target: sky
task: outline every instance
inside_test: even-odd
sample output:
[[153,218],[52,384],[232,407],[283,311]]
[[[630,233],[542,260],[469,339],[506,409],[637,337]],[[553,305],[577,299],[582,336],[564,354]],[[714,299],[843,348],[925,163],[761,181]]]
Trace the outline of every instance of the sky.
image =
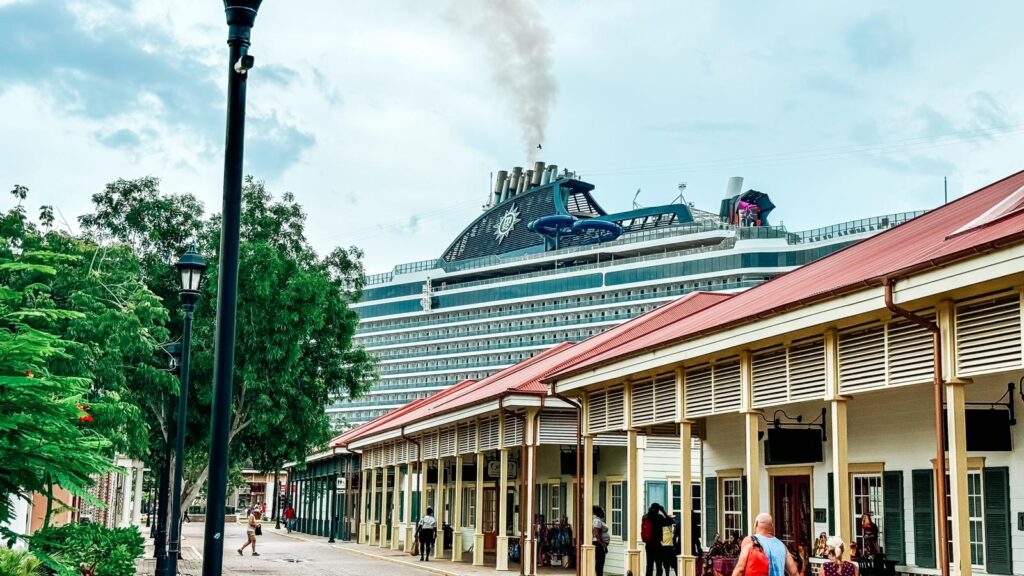
[[[745,186],[768,193],[777,206],[773,221],[796,231],[869,216],[935,207],[942,202],[944,176],[951,200],[1024,168],[1019,152],[1024,141],[1024,77],[1017,66],[1024,2],[966,3],[949,1],[769,2],[726,0],[644,1],[590,0],[264,0],[252,36],[256,66],[249,74],[245,169],[276,193],[292,192],[308,213],[308,237],[320,253],[351,244],[364,250],[367,273],[388,271],[396,264],[436,258],[481,211],[493,172],[526,163],[529,156],[573,170],[596,186],[596,199],[610,212],[641,205],[669,204],[684,181],[686,200],[715,211],[730,176],[745,176]],[[221,206],[227,51],[223,3],[204,0],[0,0],[0,187],[29,186],[29,206],[53,204],[68,227],[91,208],[91,196],[117,178],[159,177],[165,193],[194,193],[212,213]]]

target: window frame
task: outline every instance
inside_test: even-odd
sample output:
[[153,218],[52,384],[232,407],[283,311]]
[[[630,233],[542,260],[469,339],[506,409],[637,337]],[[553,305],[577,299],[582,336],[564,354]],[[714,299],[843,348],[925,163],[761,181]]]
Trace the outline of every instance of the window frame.
[[[609,530],[610,537],[624,539],[624,530],[626,519],[623,513],[623,506],[626,496],[623,490],[624,479],[618,477],[610,477],[606,479],[607,485],[607,496],[608,509],[607,513]],[[619,507],[615,508],[615,488],[618,488]],[[616,531],[616,522],[615,517],[618,513],[618,531]]]
[[[987,558],[985,535],[984,510],[984,473],[983,468],[969,465],[967,472],[968,523],[967,528],[971,558],[971,566],[984,572]],[[952,494],[946,494],[947,502],[946,508],[947,514],[946,520],[947,552],[951,567],[953,558],[952,529],[952,508],[951,504]],[[971,498],[977,498],[979,515],[975,516],[971,515]],[[977,494],[971,495],[972,484],[971,480],[972,476],[977,478]],[[980,541],[974,541],[974,531],[970,528],[977,522]],[[980,553],[980,563],[975,562],[975,551]],[[947,486],[950,486],[949,479],[949,471],[946,470]]]
[[[866,479],[877,479],[878,501],[877,506],[868,505],[872,520],[878,528],[878,542],[880,546],[884,543],[883,527],[884,513],[884,471],[872,469],[850,473],[850,501],[851,520],[853,524],[851,533],[853,541],[857,544],[858,549],[863,549],[863,536],[861,532],[861,519],[863,512],[857,512],[857,505],[858,495],[856,489],[856,482],[857,478]],[[864,497],[871,501],[871,496],[869,492]]]
[[[738,475],[719,476],[719,515],[721,522],[719,532],[726,538],[732,538],[734,533],[740,536],[744,536],[743,517],[743,477]],[[726,486],[735,482],[737,493],[726,495]],[[727,518],[733,518],[736,526],[729,528]],[[737,507],[733,509],[727,509],[727,503],[735,503]]]

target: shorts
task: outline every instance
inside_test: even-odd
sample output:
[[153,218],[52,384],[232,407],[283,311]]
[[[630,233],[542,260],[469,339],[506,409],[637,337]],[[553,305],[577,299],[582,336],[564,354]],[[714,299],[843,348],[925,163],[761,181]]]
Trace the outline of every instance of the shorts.
[[255,535],[255,530],[253,529],[249,529],[246,531],[247,535]]

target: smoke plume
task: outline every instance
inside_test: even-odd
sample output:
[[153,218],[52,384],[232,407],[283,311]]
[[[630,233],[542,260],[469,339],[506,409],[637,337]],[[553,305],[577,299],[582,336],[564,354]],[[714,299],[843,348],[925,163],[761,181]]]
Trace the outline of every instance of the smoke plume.
[[464,31],[483,44],[491,70],[491,76],[498,90],[511,107],[520,125],[524,148],[529,162],[533,161],[539,151],[538,146],[543,144],[550,110],[557,93],[557,83],[552,70],[552,35],[545,25],[542,14],[530,0],[483,0],[455,4],[452,20]]

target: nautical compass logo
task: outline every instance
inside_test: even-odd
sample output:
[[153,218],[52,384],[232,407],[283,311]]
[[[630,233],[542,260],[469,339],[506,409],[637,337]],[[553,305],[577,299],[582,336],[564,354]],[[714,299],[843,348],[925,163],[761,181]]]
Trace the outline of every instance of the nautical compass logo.
[[495,225],[495,237],[499,244],[511,233],[517,223],[521,221],[518,208],[513,204],[508,210],[498,221]]

